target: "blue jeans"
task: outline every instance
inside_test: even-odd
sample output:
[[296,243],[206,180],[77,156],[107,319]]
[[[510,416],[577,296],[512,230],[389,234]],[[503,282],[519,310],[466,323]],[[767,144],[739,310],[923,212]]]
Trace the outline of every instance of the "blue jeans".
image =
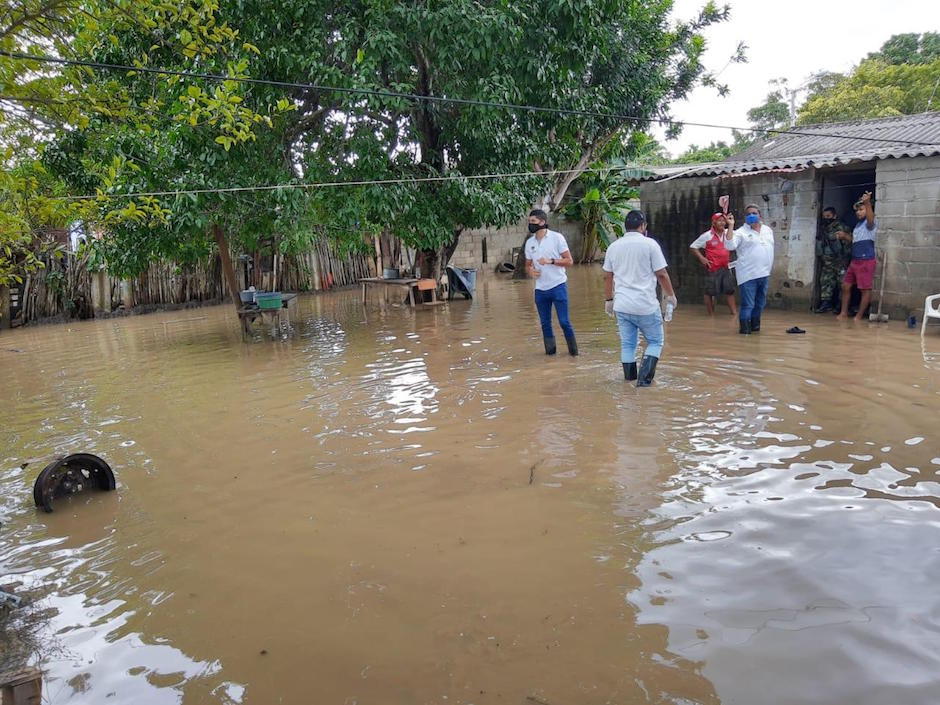
[[739,319],[742,321],[749,321],[756,318],[759,318],[766,303],[766,295],[769,277],[762,277],[739,284],[740,300]]
[[641,315],[615,312],[621,340],[621,363],[636,363],[636,351],[638,339],[638,330],[642,332],[647,343],[645,355],[658,358],[661,356],[664,340],[663,322],[661,313],[657,311],[651,314]]
[[535,301],[539,315],[543,337],[548,338],[554,338],[551,319],[551,309],[554,304],[559,323],[566,338],[574,336],[574,332],[569,320],[568,311],[568,296],[566,283],[562,283],[548,290],[535,289]]

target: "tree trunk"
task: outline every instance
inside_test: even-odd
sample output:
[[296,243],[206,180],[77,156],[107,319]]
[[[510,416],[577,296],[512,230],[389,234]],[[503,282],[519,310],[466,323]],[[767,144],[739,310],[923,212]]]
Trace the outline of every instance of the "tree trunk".
[[583,224],[582,235],[582,244],[580,256],[578,263],[583,264],[592,262],[598,245],[598,234],[597,221],[592,216]]
[[531,234],[526,233],[520,244],[519,252],[516,259],[514,272],[512,278],[515,280],[523,280],[528,278],[528,276],[525,265],[526,260],[525,253],[525,245]]
[[416,260],[421,278],[431,278],[437,282],[457,248],[459,242],[459,238],[463,228],[454,229],[452,240],[436,249],[426,249],[418,250],[416,254]]
[[240,296],[239,290],[230,254],[225,236],[221,228],[217,223],[212,226],[212,233],[218,247],[222,264],[224,276],[229,288],[230,293],[234,304],[237,310],[241,307]]
[[7,286],[0,285],[0,328],[11,328],[11,312],[9,290]]

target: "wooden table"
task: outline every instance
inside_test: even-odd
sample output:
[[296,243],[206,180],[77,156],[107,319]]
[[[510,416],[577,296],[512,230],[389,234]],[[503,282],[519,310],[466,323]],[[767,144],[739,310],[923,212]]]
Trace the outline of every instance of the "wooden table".
[[377,285],[384,287],[384,300],[388,301],[388,288],[393,287],[402,288],[406,289],[408,297],[409,304],[412,308],[416,305],[413,291],[413,287],[417,284],[419,280],[415,278],[407,278],[389,279],[377,277],[359,279],[362,289],[362,304],[366,306],[367,300],[367,287]]
[[285,327],[289,328],[291,320],[297,319],[298,305],[297,295],[292,293],[284,293],[282,297],[282,306],[274,309],[262,309],[255,306],[245,306],[238,309],[238,316],[242,326],[243,335],[248,337],[252,323],[259,319],[279,328]]

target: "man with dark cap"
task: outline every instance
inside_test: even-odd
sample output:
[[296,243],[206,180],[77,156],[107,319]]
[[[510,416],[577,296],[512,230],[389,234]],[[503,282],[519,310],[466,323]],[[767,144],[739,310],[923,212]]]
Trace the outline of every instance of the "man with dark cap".
[[706,269],[704,299],[708,316],[715,315],[715,301],[722,295],[727,296],[727,303],[732,316],[737,316],[734,276],[729,267],[729,254],[724,245],[727,226],[726,214],[716,213],[711,216],[711,229],[700,235],[690,246],[692,253]]
[[556,345],[551,318],[551,312],[553,304],[571,356],[577,356],[579,352],[574,332],[569,320],[568,309],[567,275],[565,269],[573,265],[573,259],[563,234],[547,229],[547,214],[542,209],[533,209],[529,215],[528,231],[533,234],[525,243],[526,273],[535,279],[535,290],[534,295],[542,329],[545,352],[549,356],[556,354]]
[[839,237],[839,233],[852,233],[851,228],[837,217],[835,209],[831,205],[823,209],[819,235],[817,237],[816,249],[817,255],[820,259],[820,276],[819,280],[820,298],[819,304],[816,309],[816,313],[832,312],[834,305],[833,297],[840,289],[841,280],[849,263],[850,255],[850,246]]
[[[637,380],[637,387],[646,387],[652,383],[663,346],[664,339],[662,314],[656,292],[657,281],[661,286],[668,304],[675,308],[677,301],[666,269],[667,265],[660,246],[646,235],[646,219],[641,211],[631,210],[625,218],[625,235],[608,246],[604,262],[606,303],[605,310],[609,316],[616,316],[621,340],[621,359],[625,381]],[[647,344],[644,356],[638,371],[636,359],[638,332],[642,332]]]

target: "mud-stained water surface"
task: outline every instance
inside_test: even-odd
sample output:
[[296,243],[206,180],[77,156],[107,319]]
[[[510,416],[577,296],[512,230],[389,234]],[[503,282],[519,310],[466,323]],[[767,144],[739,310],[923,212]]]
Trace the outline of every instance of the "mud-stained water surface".
[[[707,319],[701,306],[677,309],[654,388],[639,390],[622,382],[616,326],[604,316],[600,271],[584,268],[571,273],[572,316],[583,355],[545,359],[529,284],[482,277],[476,300],[427,310],[361,308],[356,290],[304,298],[295,338],[243,344],[229,307],[4,332],[0,337],[0,523],[0,581],[31,597],[39,622],[45,697],[52,703],[505,703],[563,705],[578,703],[936,703],[940,683],[940,332],[930,330],[925,344],[902,323],[841,325],[830,318],[768,311],[759,336],[740,337],[731,318]],[[116,469],[118,492],[79,496],[47,516],[32,508],[31,484],[46,458],[78,451],[100,454]],[[785,335],[791,324],[806,328],[807,335]]]

